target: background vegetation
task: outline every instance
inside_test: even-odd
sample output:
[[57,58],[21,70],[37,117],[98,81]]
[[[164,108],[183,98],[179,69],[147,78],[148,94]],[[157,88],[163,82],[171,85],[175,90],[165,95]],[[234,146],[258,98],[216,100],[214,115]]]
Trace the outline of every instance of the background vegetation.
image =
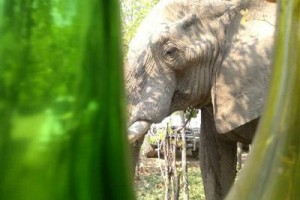
[[129,43],[132,38],[136,32],[140,24],[150,10],[159,0],[121,0],[121,6],[122,10],[121,12],[122,16],[122,20],[123,28],[122,26],[123,44],[123,49],[124,55],[126,55],[128,48]]
[[[165,188],[163,178],[161,174],[159,165],[164,163],[163,159],[159,160],[154,158],[145,159],[147,158],[142,158],[142,164],[140,167],[140,178],[135,181],[135,187],[137,196],[137,200],[159,200],[164,199]],[[199,164],[198,159],[188,157],[188,166],[189,188],[189,199],[194,200],[205,200],[204,192],[199,168]],[[179,198],[181,200],[184,198],[181,192]],[[182,179],[181,182],[181,186],[180,190],[182,191]]]

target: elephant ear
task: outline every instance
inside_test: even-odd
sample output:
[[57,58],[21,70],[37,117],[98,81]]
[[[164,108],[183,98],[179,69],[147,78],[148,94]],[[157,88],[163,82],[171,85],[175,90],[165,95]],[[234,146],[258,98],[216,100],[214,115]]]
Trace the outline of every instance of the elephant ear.
[[216,127],[219,133],[225,133],[234,129],[252,120],[261,116],[268,88],[268,84],[270,75],[271,57],[271,53],[273,38],[274,26],[262,21],[255,23],[250,22],[237,30],[237,34],[233,38],[232,42],[228,46],[228,53],[225,57],[212,86],[212,101],[214,109],[214,115]]

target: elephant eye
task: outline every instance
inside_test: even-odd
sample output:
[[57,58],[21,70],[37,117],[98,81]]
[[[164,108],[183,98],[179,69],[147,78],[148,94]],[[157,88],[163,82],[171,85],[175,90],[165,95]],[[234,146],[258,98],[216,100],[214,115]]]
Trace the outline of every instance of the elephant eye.
[[167,43],[164,47],[164,55],[167,60],[174,60],[176,57],[177,51],[178,53],[178,48],[174,45],[176,44],[171,43]]
[[172,47],[170,48],[165,51],[165,55],[168,56],[170,56],[174,54],[177,50],[177,48],[176,47]]

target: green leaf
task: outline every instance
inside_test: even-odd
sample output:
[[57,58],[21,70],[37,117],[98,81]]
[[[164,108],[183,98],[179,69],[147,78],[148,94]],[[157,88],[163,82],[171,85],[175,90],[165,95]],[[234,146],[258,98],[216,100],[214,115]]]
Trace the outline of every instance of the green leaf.
[[106,1],[96,0],[81,1],[77,0],[67,0],[63,1],[55,0],[46,1],[42,0],[0,0],[0,128],[0,199],[19,200],[60,200],[77,199],[81,200],[134,199],[130,161],[126,133],[125,108],[125,101],[123,87],[123,73],[122,64],[119,1],[115,0]]
[[284,0],[278,2],[279,9],[276,44],[275,43],[276,50],[274,58],[274,68],[271,85],[266,108],[257,132],[252,152],[240,176],[227,197],[228,200],[237,200],[241,199],[246,200],[283,200],[281,199],[294,200],[299,199],[300,195],[299,187],[300,183],[300,141],[299,132],[300,110],[299,104],[300,100],[300,25],[299,17],[300,9],[300,4],[299,0]]

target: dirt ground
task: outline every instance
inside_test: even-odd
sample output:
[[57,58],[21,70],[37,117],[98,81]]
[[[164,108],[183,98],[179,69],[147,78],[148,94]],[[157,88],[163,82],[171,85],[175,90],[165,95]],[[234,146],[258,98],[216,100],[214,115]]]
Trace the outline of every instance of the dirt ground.
[[[146,158],[145,156],[141,156],[140,158],[139,171],[140,175],[144,175],[142,174],[148,171],[151,172],[161,171],[160,170],[160,165],[164,165],[164,159],[162,156],[159,160],[157,157],[151,158]],[[192,156],[188,155],[187,156],[188,167],[199,167],[199,159],[197,156],[196,158]],[[177,161],[180,162],[181,157],[179,156],[177,156]]]
[[[163,168],[164,166],[164,158],[157,159],[159,158],[147,158],[144,156],[140,156],[140,164],[138,170],[137,178],[135,180],[135,188],[137,196],[137,200],[159,200],[164,199],[164,182],[161,171],[160,166]],[[194,157],[189,154],[187,157],[189,186],[189,194],[190,200],[205,200],[204,192],[203,187],[199,165],[199,159]],[[246,154],[242,154],[242,160],[244,164],[248,154],[244,153]],[[177,156],[177,164],[181,165],[180,164],[180,160],[181,160],[180,156]],[[182,199],[181,197],[178,199]]]
[[[164,165],[164,158],[157,159],[159,158],[146,158],[145,156],[141,156],[141,158],[138,172],[137,177],[135,180],[135,188],[138,200],[153,200],[160,199],[158,200],[164,199],[164,183],[162,175],[160,165],[163,169]],[[205,200],[204,195],[203,188],[199,166],[199,159],[191,156],[187,156],[188,171],[189,185],[189,194],[191,200],[196,199]],[[177,164],[179,165],[181,164],[180,160],[182,159],[178,155],[177,160]]]

